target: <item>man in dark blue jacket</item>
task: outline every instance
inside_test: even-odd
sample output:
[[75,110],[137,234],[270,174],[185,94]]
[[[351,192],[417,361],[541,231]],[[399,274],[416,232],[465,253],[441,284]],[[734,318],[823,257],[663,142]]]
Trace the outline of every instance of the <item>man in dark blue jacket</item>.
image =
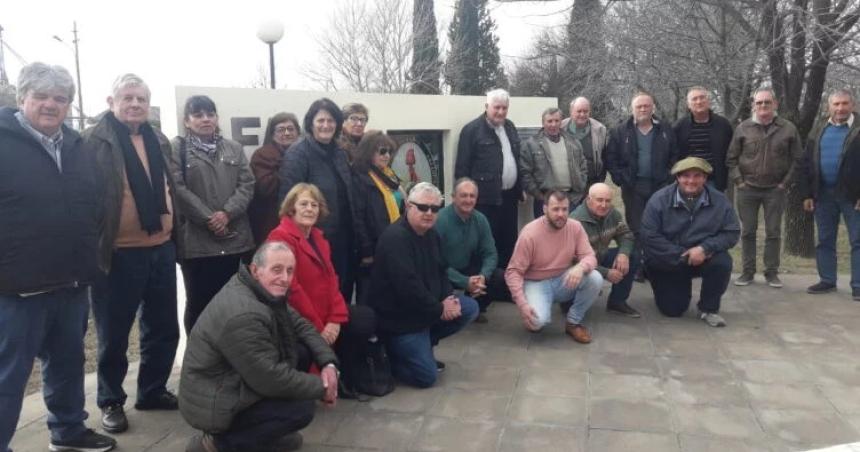
[[723,194],[712,187],[706,185],[707,177],[713,171],[709,162],[697,157],[688,157],[676,163],[670,171],[676,178],[676,182],[657,191],[648,202],[643,217],[640,231],[646,266],[657,306],[661,313],[670,317],[680,317],[690,305],[692,277],[703,278],[698,306],[700,319],[715,327],[725,326],[725,320],[718,314],[721,300],[731,276],[732,260],[727,251],[739,241],[740,225],[731,204]]
[[[610,133],[608,144],[604,154],[604,163],[614,183],[620,187],[625,210],[625,220],[637,239],[637,244],[641,243],[639,232],[642,215],[647,201],[655,191],[672,182],[669,170],[677,160],[678,151],[675,140],[675,135],[670,125],[659,120],[654,115],[654,100],[650,94],[642,92],[635,94],[631,102],[632,117],[615,127]],[[636,279],[641,281],[641,275],[637,275]]]
[[96,433],[85,426],[84,363],[84,339],[89,309],[88,288],[97,274],[98,237],[102,214],[97,174],[94,161],[82,151],[80,135],[62,124],[76,92],[70,73],[61,67],[34,63],[23,67],[18,79],[18,109],[0,108],[0,451],[8,451],[19,417],[26,385],[37,355],[41,362],[51,450],[108,451],[117,444],[113,439]]

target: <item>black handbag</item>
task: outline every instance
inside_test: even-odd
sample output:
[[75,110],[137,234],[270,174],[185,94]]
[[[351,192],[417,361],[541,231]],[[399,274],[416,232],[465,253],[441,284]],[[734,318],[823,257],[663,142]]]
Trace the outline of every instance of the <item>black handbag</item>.
[[378,397],[386,395],[392,392],[395,388],[395,381],[392,375],[390,362],[385,348],[381,341],[377,340],[376,341],[367,343],[365,349],[365,356],[360,360],[356,360],[356,367],[353,377],[352,387],[357,392]]

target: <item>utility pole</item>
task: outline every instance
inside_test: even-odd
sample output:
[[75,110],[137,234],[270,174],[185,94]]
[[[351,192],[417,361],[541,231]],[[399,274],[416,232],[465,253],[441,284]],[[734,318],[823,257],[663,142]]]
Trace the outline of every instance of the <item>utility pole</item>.
[[4,27],[0,26],[0,86],[5,86],[9,84],[9,82],[5,66],[4,49],[4,43],[2,37],[3,28]]
[[86,116],[84,110],[80,73],[79,54],[78,44],[79,40],[77,30],[76,21],[73,21],[73,38],[75,60],[76,72],[76,76],[78,95],[79,119],[79,130],[83,131],[85,127],[85,120]]
[[[70,47],[74,54],[75,62],[78,105],[79,125],[79,130],[84,130],[86,117],[84,110],[80,73],[79,52],[78,42],[79,42],[77,26],[75,21],[73,21],[73,31],[72,29],[73,37],[73,48]],[[53,39],[69,47],[67,43],[62,38],[54,34]]]

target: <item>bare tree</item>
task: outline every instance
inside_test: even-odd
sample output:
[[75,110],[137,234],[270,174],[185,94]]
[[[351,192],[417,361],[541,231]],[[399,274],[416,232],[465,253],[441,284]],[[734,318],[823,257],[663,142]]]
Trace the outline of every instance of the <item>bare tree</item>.
[[412,6],[410,0],[346,0],[341,4],[329,21],[328,27],[315,37],[322,57],[319,64],[305,72],[306,76],[326,90],[348,89],[365,92],[407,92],[409,87],[409,74],[412,51]]

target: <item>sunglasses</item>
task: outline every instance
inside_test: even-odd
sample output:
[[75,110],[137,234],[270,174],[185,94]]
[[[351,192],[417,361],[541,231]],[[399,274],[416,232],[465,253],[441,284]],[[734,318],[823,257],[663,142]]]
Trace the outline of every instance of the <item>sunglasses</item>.
[[410,202],[413,206],[423,213],[427,213],[429,211],[433,213],[438,213],[443,206],[441,205],[429,204],[425,204]]
[[378,151],[377,151],[379,155],[386,155],[391,153],[392,151],[390,148],[385,147],[378,149]]

